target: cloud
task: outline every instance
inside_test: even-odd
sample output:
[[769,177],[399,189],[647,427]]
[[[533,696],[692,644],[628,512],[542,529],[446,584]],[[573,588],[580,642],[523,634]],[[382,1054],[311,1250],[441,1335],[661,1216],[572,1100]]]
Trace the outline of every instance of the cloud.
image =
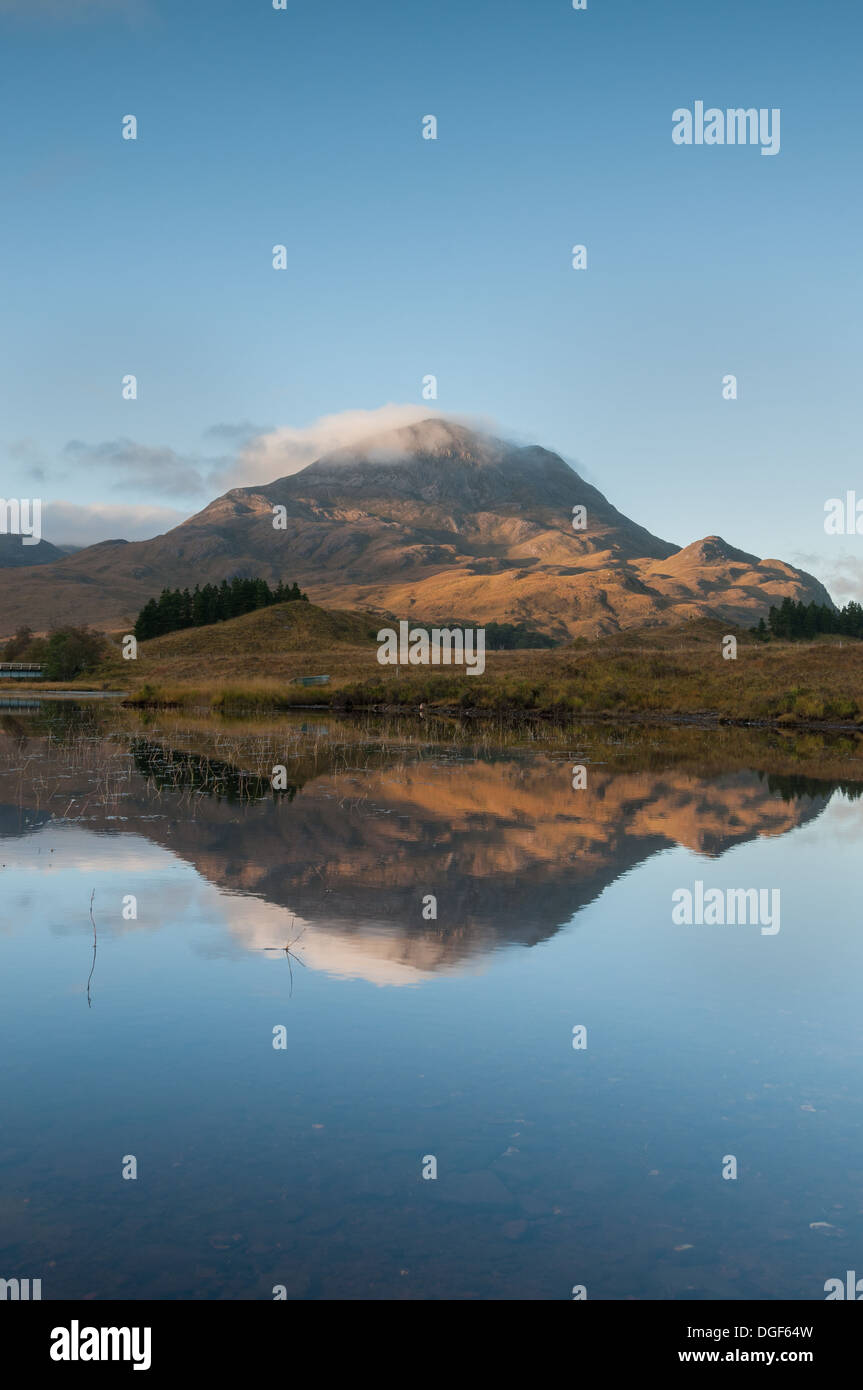
[[201,464],[218,464],[217,460],[203,460],[195,456],[184,456],[167,446],[152,446],[140,444],[125,438],[90,445],[78,440],[69,441],[62,452],[81,466],[111,469],[114,475],[111,483],[112,489],[152,492],[176,496],[194,496],[206,492],[204,476],[201,470]]
[[42,529],[46,539],[57,545],[72,545],[85,546],[112,539],[140,540],[149,539],[174,527],[187,518],[188,512],[158,505],[89,504],[83,505],[62,500],[43,503]]
[[[371,410],[351,410],[321,417],[305,426],[259,427],[248,421],[214,424],[204,431],[202,439],[223,443],[224,453],[193,452],[184,455],[167,445],[146,445],[124,437],[93,443],[72,439],[61,450],[66,470],[59,473],[46,467],[32,440],[20,440],[6,451],[42,481],[69,482],[86,473],[90,482],[95,472],[103,473],[110,491],[132,493],[150,499],[149,511],[174,518],[181,513],[162,505],[165,500],[177,498],[196,503],[209,500],[233,488],[262,486],[297,472],[327,453],[365,441],[395,429],[429,420],[429,437],[433,439],[437,421],[444,439],[447,420],[489,433],[494,432],[493,421],[439,414],[428,406],[390,404]],[[104,512],[128,516],[141,509],[103,507]]]
[[250,440],[242,447],[236,460],[224,470],[210,474],[209,482],[223,490],[234,487],[267,484],[278,478],[294,474],[326,453],[361,441],[381,432],[416,423],[437,414],[430,406],[388,404],[373,410],[350,410],[322,417],[303,427],[281,427]]
[[[825,585],[836,603],[841,606],[852,600],[863,602],[863,558],[848,553],[839,555],[831,561],[826,561],[823,555],[818,558],[818,577]],[[807,557],[814,561],[816,557]]]
[[257,426],[248,421],[244,421],[235,424],[229,423],[221,423],[213,425],[204,431],[203,438],[223,441],[236,447],[244,445],[258,437],[275,431],[275,425]]
[[28,437],[10,442],[5,448],[6,455],[15,463],[22,465],[26,476],[41,482],[47,478],[48,461],[45,455],[33,439]]
[[221,442],[226,451],[218,455],[202,453],[181,454],[167,445],[145,445],[124,437],[95,443],[71,439],[61,452],[68,462],[87,469],[110,470],[112,490],[155,496],[209,499],[232,488],[265,484],[297,472],[327,452],[361,441],[375,434],[426,419],[433,413],[428,406],[388,405],[372,410],[352,410],[319,418],[307,426],[271,428],[256,426],[250,422],[218,423],[205,429],[202,439]]

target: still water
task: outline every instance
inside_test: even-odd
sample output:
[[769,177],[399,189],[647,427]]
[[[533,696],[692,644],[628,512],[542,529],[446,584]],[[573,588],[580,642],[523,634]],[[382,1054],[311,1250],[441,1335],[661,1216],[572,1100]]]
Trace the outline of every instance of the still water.
[[[824,1281],[863,1267],[863,945],[857,880],[863,824],[861,748],[721,732],[571,729],[541,734],[295,717],[254,724],[46,705],[0,715],[0,1277],[42,1279],[43,1299],[269,1299],[280,1285],[289,1299],[568,1299],[579,1284],[591,1299],[824,1299]],[[781,930],[769,936],[756,925],[675,925],[671,894],[699,881],[707,888],[780,890]]]

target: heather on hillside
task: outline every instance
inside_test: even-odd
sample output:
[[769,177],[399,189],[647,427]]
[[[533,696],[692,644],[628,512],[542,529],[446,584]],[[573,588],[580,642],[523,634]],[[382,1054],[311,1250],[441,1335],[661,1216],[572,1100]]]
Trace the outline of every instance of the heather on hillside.
[[203,626],[237,617],[252,611],[276,604],[294,601],[309,601],[296,583],[288,585],[281,581],[273,590],[264,579],[234,577],[231,581],[223,580],[220,585],[207,584],[202,588],[196,585],[195,590],[164,589],[158,599],[150,599],[138,614],[134,629],[135,637],[141,641],[186,628]]

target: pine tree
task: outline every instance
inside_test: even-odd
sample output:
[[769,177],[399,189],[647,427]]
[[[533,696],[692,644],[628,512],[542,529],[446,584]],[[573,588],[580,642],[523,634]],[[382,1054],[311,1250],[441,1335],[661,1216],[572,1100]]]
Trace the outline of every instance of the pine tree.
[[207,582],[202,588],[196,585],[194,591],[164,588],[157,599],[149,599],[138,614],[134,629],[137,639],[142,640],[191,627],[203,626],[222,621],[278,603],[309,599],[295,581],[289,585],[281,579],[273,590],[265,579],[234,575],[229,582],[226,578],[217,586]]

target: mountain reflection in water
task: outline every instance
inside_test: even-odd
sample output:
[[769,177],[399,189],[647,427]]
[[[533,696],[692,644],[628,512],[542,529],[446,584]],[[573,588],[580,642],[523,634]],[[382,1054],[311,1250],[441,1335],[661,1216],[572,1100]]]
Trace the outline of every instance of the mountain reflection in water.
[[[712,858],[759,836],[781,835],[817,816],[830,799],[830,785],[737,771],[705,779],[688,770],[638,771],[590,765],[586,788],[572,789],[572,759],[549,751],[499,750],[483,758],[425,743],[320,750],[319,769],[272,791],[270,769],[229,761],[220,750],[199,752],[135,734],[120,740],[91,738],[85,747],[38,737],[27,739],[27,765],[38,770],[37,804],[21,815],[34,790],[23,784],[18,810],[7,799],[9,774],[0,775],[0,830],[28,832],[60,813],[92,833],[142,837],[192,865],[200,876],[230,896],[224,912],[233,939],[248,950],[264,950],[299,925],[305,963],[391,985],[454,969],[505,945],[531,946],[550,937],[622,875],[675,843]],[[423,920],[423,897],[437,898],[437,920]]]
[[[567,1299],[583,1283],[591,1299],[822,1299],[825,1280],[858,1267],[863,1230],[859,1058],[863,1045],[863,951],[855,876],[863,825],[860,741],[731,731],[518,727],[304,717],[235,721],[51,704],[0,713],[0,1275],[43,1280],[43,1299],[266,1299],[283,1286],[289,1299]],[[709,887],[782,891],[781,932],[764,937],[756,926],[686,927],[672,921],[672,892],[702,879]],[[122,1181],[122,1156],[137,1157],[138,1180]],[[727,1154],[738,1160],[739,1180],[722,1181]],[[426,1155],[436,1156],[438,1179],[423,1180]],[[573,767],[586,767],[586,788],[573,789]],[[574,1028],[586,1029],[586,1049],[573,1048]]]

